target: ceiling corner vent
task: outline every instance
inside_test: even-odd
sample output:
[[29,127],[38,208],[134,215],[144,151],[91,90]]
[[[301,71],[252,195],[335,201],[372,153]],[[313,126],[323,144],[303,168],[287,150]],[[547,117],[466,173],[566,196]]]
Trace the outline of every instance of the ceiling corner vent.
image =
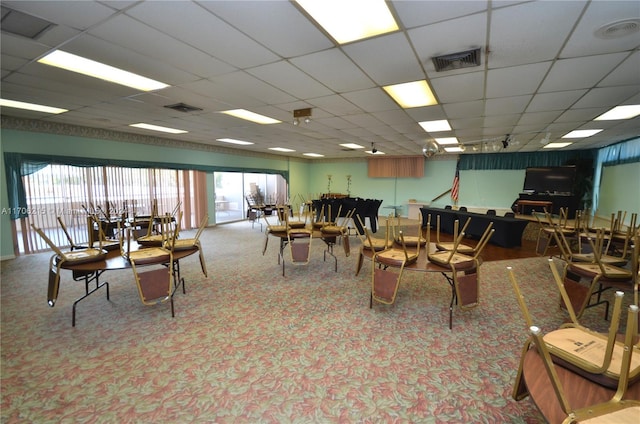
[[184,103],[178,103],[170,105],[166,105],[163,107],[167,108],[186,113],[198,111],[201,111],[202,109],[197,107],[188,105]]
[[436,71],[439,72],[458,69],[477,66],[481,65],[481,48],[474,49],[456,53],[438,56],[432,58]]

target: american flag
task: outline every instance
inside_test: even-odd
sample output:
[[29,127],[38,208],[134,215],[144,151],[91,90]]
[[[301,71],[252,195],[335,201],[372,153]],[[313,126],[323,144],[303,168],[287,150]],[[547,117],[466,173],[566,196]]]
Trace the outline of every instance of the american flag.
[[451,190],[451,197],[453,201],[457,202],[459,193],[459,169],[460,161],[458,160],[456,165],[456,169]]

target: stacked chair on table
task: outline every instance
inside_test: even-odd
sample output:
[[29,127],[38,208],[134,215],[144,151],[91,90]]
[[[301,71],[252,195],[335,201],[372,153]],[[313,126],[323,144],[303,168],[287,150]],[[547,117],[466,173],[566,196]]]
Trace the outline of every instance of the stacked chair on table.
[[[195,248],[199,251],[199,259],[202,271],[205,277],[208,277],[206,264],[200,240],[201,235],[208,223],[209,219],[208,214],[205,214],[200,223],[197,231],[193,238],[180,238],[180,223],[182,219],[182,212],[180,212],[177,222],[177,227],[175,231],[176,237],[165,241],[164,247],[172,250],[173,251],[180,251],[189,250]],[[183,287],[184,289],[184,281],[182,281]]]
[[[548,332],[543,336],[541,330],[535,326],[511,267],[507,268],[510,280],[530,334],[523,348],[512,396],[517,401],[530,395],[548,422],[594,422],[613,423],[636,422],[640,416],[640,386],[636,383],[640,376],[640,352],[637,342],[638,307],[633,304],[629,309],[624,343],[617,340],[623,293],[616,293],[613,316],[608,334],[601,334],[584,327],[578,322],[559,274],[551,258],[549,264],[563,301],[569,313],[571,321],[555,330]],[[636,401],[623,400],[625,394],[632,385],[630,396]],[[610,420],[598,420],[594,418],[608,415]],[[633,421],[625,421],[627,412]]]
[[[350,243],[349,239],[348,226],[350,223],[355,210],[356,209],[349,210],[343,218],[342,216],[342,223],[338,225],[338,220],[340,219],[339,212],[332,224],[320,226],[320,231],[321,237],[326,245],[326,248],[323,254],[325,262],[327,254],[334,258],[335,270],[337,273],[337,258],[334,253],[333,249],[337,242],[341,241],[346,257],[350,256]],[[329,215],[332,208],[329,205]]]
[[[453,236],[452,241],[440,241],[440,231],[441,227],[440,222],[441,217],[438,214],[436,217],[436,249],[442,251],[448,251],[452,250],[455,244],[455,240],[457,239],[459,234],[465,232],[471,221],[471,218],[467,218],[461,230],[459,227],[459,221],[455,219],[453,226]],[[460,242],[456,248],[458,253],[470,253],[474,251],[474,247],[467,244]]]
[[[33,224],[30,225],[36,232],[47,244],[55,253],[50,257],[47,300],[49,306],[53,307],[57,299],[59,291],[60,272],[64,264],[77,264],[101,261],[105,260],[108,252],[99,245],[96,247],[89,247],[64,251],[49,238],[42,229],[37,227]],[[73,272],[73,280],[84,280],[86,292],[89,292],[88,284],[93,273]],[[103,283],[107,288],[107,299],[109,296],[107,283]]]
[[394,242],[389,235],[390,230],[389,225],[391,218],[391,214],[385,221],[385,237],[381,238],[372,236],[371,233],[359,216],[356,217],[363,231],[362,235],[358,231],[358,235],[361,241],[361,246],[356,267],[356,276],[360,273],[365,256],[365,251],[370,251],[375,252],[387,249],[393,246]]
[[[370,308],[372,308],[374,301],[385,304],[394,304],[399,286],[401,282],[405,266],[410,265],[416,262],[418,258],[421,245],[417,244],[409,250],[404,241],[404,232],[398,231],[399,243],[392,244],[392,246],[374,253],[372,259],[372,283],[370,297]],[[386,244],[389,244],[390,234],[391,231],[387,230],[386,233],[387,240]]]
[[[490,223],[485,230],[483,234],[471,252],[466,254],[458,252],[458,247],[465,235],[465,232],[460,232],[454,241],[450,250],[441,250],[434,252],[428,252],[428,261],[446,269],[447,270],[442,272],[452,288],[452,295],[449,308],[449,328],[452,329],[453,305],[456,303],[461,310],[467,310],[475,308],[479,305],[480,293],[480,267],[482,263],[481,253],[493,235],[495,231],[492,227],[494,223]],[[431,242],[427,236],[427,243]]]
[[141,246],[136,250],[131,250],[132,239],[130,227],[125,230],[126,236],[122,235],[120,239],[121,255],[130,263],[140,299],[143,304],[149,306],[169,302],[171,306],[171,316],[175,317],[174,301],[173,299],[176,287],[173,251],[173,244],[178,236],[179,226],[177,225],[172,229],[167,225],[162,225],[163,240],[159,246],[146,247]]
[[[613,288],[637,292],[638,280],[638,268],[640,261],[640,239],[636,236],[630,260],[631,267],[622,267],[628,260],[624,258],[618,258],[607,255],[602,251],[604,232],[600,230],[595,233],[595,239],[589,238],[587,240],[591,249],[591,256],[584,257],[566,252],[569,248],[560,235],[556,236],[563,251],[562,256],[565,261],[563,276],[563,280],[573,306],[576,311],[576,315],[579,319],[587,308],[603,304],[605,305],[605,320],[608,316],[608,301],[601,298],[604,291]],[[585,279],[586,285],[580,282]],[[588,261],[591,257],[593,261]],[[591,299],[595,296],[595,300]]]
[[[309,263],[313,238],[313,230],[303,226],[301,227],[298,225],[291,227],[288,220],[289,215],[289,211],[285,210],[285,220],[284,224],[286,229],[286,237],[290,260],[293,265],[306,265]],[[285,259],[281,248],[282,272],[283,276],[285,276]]]

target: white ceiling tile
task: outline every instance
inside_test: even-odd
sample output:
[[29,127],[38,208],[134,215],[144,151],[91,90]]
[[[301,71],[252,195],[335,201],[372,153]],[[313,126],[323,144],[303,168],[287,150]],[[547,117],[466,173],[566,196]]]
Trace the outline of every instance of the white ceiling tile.
[[484,72],[476,72],[446,77],[435,78],[430,81],[435,94],[441,103],[452,103],[482,99],[484,95]]
[[632,54],[621,64],[602,80],[598,84],[598,86],[603,87],[609,86],[630,85],[636,84],[640,82],[640,51],[637,51]]
[[[331,89],[339,93],[343,92],[363,89],[375,86],[374,82],[363,73],[341,50],[335,48],[291,59],[291,63]],[[325,66],[330,62],[333,66]]]
[[488,1],[484,0],[464,1],[456,1],[456,7],[450,8],[445,4],[450,0],[412,1],[406,1],[393,1],[392,4],[401,22],[405,28],[411,28],[448,20],[480,12],[486,11],[488,6]]
[[125,15],[120,15],[112,19],[95,29],[90,31],[90,33],[109,42],[134,51],[142,55],[156,57],[162,57],[164,62],[179,69],[187,70],[201,77],[207,77],[232,72],[235,68],[203,52],[152,28],[138,22],[132,18]]
[[[545,92],[586,88],[594,86],[623,61],[629,55],[626,53],[614,53],[612,54],[600,55],[558,60],[553,64],[540,89],[541,92]],[[580,72],[575,71],[580,68]]]
[[614,106],[622,103],[633,95],[640,92],[640,85],[636,85],[634,86],[606,87],[607,88],[595,88],[591,90],[574,105],[575,108],[604,107]]
[[[290,58],[330,48],[335,44],[326,36],[295,7],[293,3],[282,1],[242,1],[238,2],[220,1],[200,1],[201,5],[237,29],[282,57]],[[254,17],[260,15],[260,20]],[[286,21],[286,25],[281,24]]]
[[546,1],[520,4],[495,10],[492,14],[491,20],[489,67],[493,68],[518,65],[551,60],[557,56],[572,28],[571,24],[577,20],[582,9],[584,2],[560,1]]
[[3,0],[2,5],[16,10],[24,12],[49,21],[55,24],[62,24],[80,30],[84,30],[106,19],[116,13],[114,10],[95,1],[69,1],[65,0],[53,1],[7,1]]
[[358,106],[363,110],[367,112],[376,112],[389,110],[393,110],[398,105],[381,89],[375,88],[373,89],[362,90],[345,93],[343,95],[346,99]]
[[587,92],[586,88],[585,90],[578,90],[562,91],[547,93],[539,93],[534,96],[526,110],[526,112],[536,112],[554,110],[563,110],[568,108]]
[[443,108],[450,119],[460,118],[467,117],[475,117],[482,116],[484,112],[484,102],[480,100],[470,102],[447,104],[443,105]]
[[[345,53],[374,81],[380,85],[387,85],[424,79],[424,73],[404,34],[395,34],[379,37],[342,46]],[[383,54],[383,60],[380,59]]]
[[251,75],[276,87],[284,90],[288,90],[290,94],[301,99],[312,98],[330,95],[332,92],[326,87],[321,84],[286,61],[280,61],[278,62],[253,68],[247,70]]
[[236,67],[241,68],[259,65],[277,60],[278,56],[265,49],[256,41],[249,38],[201,7],[194,3],[183,1],[171,2],[148,2],[142,3],[127,11],[127,14],[139,20],[184,42]]
[[495,98],[490,98],[486,100],[485,107],[485,115],[488,116],[523,112],[531,100],[532,95],[522,95],[524,96],[519,96]]
[[519,95],[530,94],[534,93],[546,74],[552,62],[542,62],[540,63],[503,68],[489,70],[487,78],[487,98],[509,97]]
[[587,9],[566,45],[561,52],[561,57],[575,57],[635,49],[640,45],[640,32],[625,37],[612,39],[602,39],[595,36],[595,32],[602,26],[617,21],[634,17],[640,18],[640,2],[636,1],[593,1],[588,3]]

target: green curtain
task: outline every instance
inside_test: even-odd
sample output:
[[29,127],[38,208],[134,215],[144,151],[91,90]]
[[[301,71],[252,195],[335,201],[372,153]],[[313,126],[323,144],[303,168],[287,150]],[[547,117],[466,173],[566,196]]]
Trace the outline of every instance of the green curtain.
[[21,176],[26,176],[39,170],[50,164],[57,164],[84,167],[113,166],[131,168],[144,168],[190,170],[209,172],[240,172],[249,173],[280,174],[288,183],[289,175],[289,170],[279,170],[252,168],[239,168],[220,166],[198,165],[138,161],[128,160],[118,160],[99,158],[85,158],[69,156],[61,156],[5,152],[4,157],[8,196],[9,214],[12,220],[28,217],[28,211],[26,195]]
[[573,165],[579,162],[588,161],[593,161],[596,154],[596,150],[574,150],[570,151],[544,152],[523,152],[475,154],[469,154],[461,155],[460,160],[460,170],[510,170],[525,169],[528,167],[543,167]]

